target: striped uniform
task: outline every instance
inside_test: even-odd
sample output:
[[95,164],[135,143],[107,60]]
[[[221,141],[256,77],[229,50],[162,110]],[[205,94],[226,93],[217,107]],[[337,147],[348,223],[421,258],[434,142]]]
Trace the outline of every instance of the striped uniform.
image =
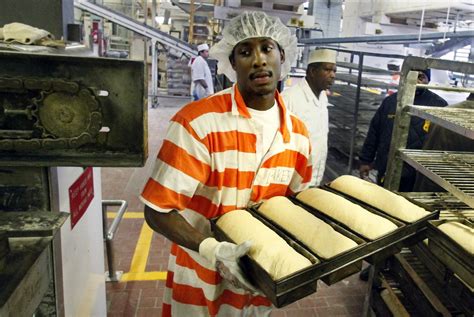
[[[146,205],[160,212],[168,212],[175,209],[194,227],[206,235],[210,235],[209,219],[276,195],[289,195],[307,188],[311,178],[310,143],[306,128],[302,122],[287,111],[279,94],[275,95],[280,112],[281,124],[271,146],[261,162],[257,162],[256,149],[261,139],[261,129],[253,122],[241,95],[235,86],[186,106],[173,117],[157,159],[153,173],[146,185],[140,198]],[[163,308],[163,316],[264,316],[270,313],[271,303],[263,296],[253,296],[223,280],[210,264],[195,251],[173,244],[171,249]]]

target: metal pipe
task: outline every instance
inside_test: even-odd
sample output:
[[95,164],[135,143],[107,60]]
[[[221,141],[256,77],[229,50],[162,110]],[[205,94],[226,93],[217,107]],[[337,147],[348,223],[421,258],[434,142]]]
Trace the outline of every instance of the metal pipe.
[[123,200],[102,200],[102,205],[107,207],[110,206],[120,206],[119,210],[116,217],[114,219],[107,233],[106,238],[107,239],[112,240],[117,229],[122,219],[124,214],[128,207],[128,205],[127,201]]
[[[123,200],[102,200],[102,208],[103,226],[104,238],[106,246],[107,263],[109,268],[107,276],[107,281],[119,281],[122,272],[115,271],[115,259],[113,249],[113,238],[116,231],[123,217],[123,215],[127,209],[128,205],[127,201]],[[107,206],[120,206],[119,210],[109,229],[107,223]]]
[[[420,42],[422,33],[423,25],[424,21],[425,9],[425,3],[424,3],[422,11],[421,19],[420,24],[419,34],[418,38],[418,42]],[[444,36],[445,38],[445,33]]]
[[152,75],[152,79],[151,86],[152,84],[151,95],[151,107],[153,108],[157,108],[159,103],[158,102],[157,94],[158,92],[158,73],[159,69],[158,62],[157,45],[157,41],[155,39],[151,39],[152,57],[152,66],[151,71]]
[[[386,41],[395,42],[395,41],[402,42],[409,41],[418,40],[418,34],[401,34],[397,35],[384,35],[364,36],[344,37],[322,38],[317,38],[303,39],[299,42],[308,45],[320,45],[327,44],[338,43],[377,42],[388,42]],[[459,32],[431,32],[422,34],[420,40],[429,40],[447,38],[469,38],[474,36],[474,31],[461,31]]]
[[359,105],[361,90],[360,92],[361,87],[363,67],[364,54],[360,52],[359,57],[358,73],[357,84],[357,88],[355,102],[354,116],[352,130],[351,140],[350,145],[350,149],[348,167],[348,174],[351,174],[352,171],[353,161],[355,142],[357,131]]
[[443,37],[443,41],[446,37],[446,32],[450,30],[449,29],[449,28],[448,24],[450,11],[451,1],[448,2],[447,14],[445,24],[447,28],[447,31],[446,30]]
[[416,87],[419,88],[423,88],[437,90],[449,91],[462,92],[474,93],[474,88],[464,87],[459,87],[443,86],[424,84],[417,84]]

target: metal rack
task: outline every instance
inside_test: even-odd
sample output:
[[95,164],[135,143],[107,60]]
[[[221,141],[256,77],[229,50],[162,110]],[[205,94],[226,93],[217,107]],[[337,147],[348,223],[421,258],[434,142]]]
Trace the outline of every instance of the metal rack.
[[[413,106],[416,87],[428,87],[443,90],[452,90],[453,87],[417,85],[417,72],[412,69],[426,69],[431,68],[456,71],[470,74],[474,73],[474,63],[460,62],[409,56],[403,64],[399,96],[397,102],[397,107],[387,169],[385,188],[395,190],[399,185],[403,161],[407,162],[420,172],[468,205],[474,209],[474,153],[406,150],[406,146],[411,114],[430,120],[443,127],[470,138],[474,140],[474,119],[472,115],[474,111],[469,109],[451,109],[439,108],[435,110],[430,107]],[[472,92],[471,88],[455,88],[459,91]]]
[[[431,180],[449,192],[445,193],[410,193],[412,198],[440,209],[440,219],[453,220],[473,219],[474,213],[474,152],[429,151],[419,150],[407,150],[406,146],[410,121],[411,116],[417,116],[428,120],[440,126],[470,139],[474,139],[474,111],[469,109],[424,107],[413,105],[416,87],[452,91],[473,92],[473,88],[460,88],[425,85],[417,85],[417,70],[432,68],[470,74],[474,74],[474,64],[470,63],[415,57],[408,57],[403,64],[396,113],[386,176],[385,187],[392,190],[397,189],[399,185],[403,162],[408,163]],[[396,278],[400,285],[408,284],[403,275],[407,272],[418,273],[413,275],[419,283],[418,290],[422,290],[424,296],[417,297],[416,302],[423,313],[434,315],[455,314],[463,312],[471,316],[474,306],[472,299],[472,289],[466,288],[465,284],[432,253],[423,243],[413,247],[408,257],[402,254],[395,257],[395,262],[406,263],[389,269],[398,274]],[[366,299],[365,314],[369,313],[368,305],[376,303],[375,297],[369,298],[374,291],[374,280],[380,268],[376,266],[370,272],[369,287],[370,293]],[[416,272],[415,268],[420,267],[421,262],[433,275],[427,279],[422,277],[427,274],[427,270],[423,273]],[[455,313],[448,307],[450,303],[454,303]],[[417,289],[411,288],[406,291],[410,293],[416,293]]]
[[[330,48],[342,53],[350,54],[350,62],[337,62],[337,67],[340,68],[348,69],[348,73],[337,72],[336,81],[343,82],[343,84],[335,83],[331,88],[333,94],[328,96],[329,103],[335,106],[328,108],[330,125],[329,138],[330,148],[336,149],[338,153],[348,159],[346,166],[339,166],[328,161],[327,169],[332,171],[333,174],[331,178],[344,174],[351,173],[354,163],[354,159],[358,154],[366,137],[371,118],[385,97],[385,94],[378,94],[370,92],[369,89],[373,88],[377,88],[386,91],[390,89],[397,89],[398,85],[363,76],[364,73],[379,76],[394,74],[396,72],[370,66],[364,65],[364,59],[366,56],[387,58],[392,59],[405,59],[403,55],[386,54],[348,50],[335,48]],[[363,87],[368,88],[368,90],[364,90]]]

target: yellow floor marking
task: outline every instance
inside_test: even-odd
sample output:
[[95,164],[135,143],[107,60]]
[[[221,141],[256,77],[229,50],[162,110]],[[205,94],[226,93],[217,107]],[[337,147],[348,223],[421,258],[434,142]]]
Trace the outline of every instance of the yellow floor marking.
[[121,281],[139,281],[160,280],[166,280],[167,272],[163,272],[158,271],[154,272],[149,272],[135,273],[131,272],[125,273],[122,276]]
[[146,222],[144,222],[138,239],[135,251],[133,256],[131,265],[130,272],[137,273],[141,273],[145,272],[146,265],[148,256],[150,251],[150,247],[153,234],[153,232]]
[[[144,213],[142,212],[130,212],[128,211],[124,213],[123,218],[132,219],[143,219],[144,217]],[[107,212],[107,218],[112,219],[116,217],[117,216],[117,212]]]
[[142,228],[131,263],[130,272],[124,273],[122,277],[122,281],[147,280],[162,280],[166,279],[166,272],[145,272],[147,260],[149,255],[153,233],[153,231],[146,222],[144,222]]
[[[157,271],[149,272],[145,272],[147,260],[150,252],[153,231],[146,222],[144,222],[139,236],[131,264],[130,271],[123,274],[120,280],[124,282],[131,281],[139,281],[162,280],[166,280],[167,272]],[[134,219],[143,219],[144,217],[143,212],[126,212],[123,218]],[[116,212],[107,212],[107,218],[115,218],[117,214]]]

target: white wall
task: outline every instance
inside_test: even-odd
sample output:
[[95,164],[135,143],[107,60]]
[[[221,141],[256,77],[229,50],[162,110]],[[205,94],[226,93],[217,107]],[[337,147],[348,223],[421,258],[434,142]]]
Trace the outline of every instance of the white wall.
[[[94,188],[94,197],[85,213],[71,231],[70,216],[61,229],[62,278],[64,293],[64,301],[65,317],[81,317],[85,316],[96,317],[106,317],[106,299],[104,265],[104,251],[102,221],[102,204],[100,168],[93,168]],[[61,211],[70,212],[68,190],[71,185],[83,172],[83,168],[75,167],[57,167],[59,194],[59,206]]]
[[[347,0],[344,5],[343,18],[343,23],[341,37],[349,37],[375,35],[375,30],[380,29],[383,35],[408,34],[416,34],[420,31],[418,27],[410,26],[391,24],[389,25],[386,18],[383,14],[386,9],[385,5],[388,5],[388,1],[372,0]],[[420,56],[424,54],[424,49],[408,48],[401,45],[392,45],[372,43],[348,43],[343,45],[349,49],[360,51],[402,55],[410,55]],[[363,63],[375,67],[385,68],[387,59],[372,57]],[[372,15],[370,19],[363,16]],[[377,21],[377,23],[372,22]]]

